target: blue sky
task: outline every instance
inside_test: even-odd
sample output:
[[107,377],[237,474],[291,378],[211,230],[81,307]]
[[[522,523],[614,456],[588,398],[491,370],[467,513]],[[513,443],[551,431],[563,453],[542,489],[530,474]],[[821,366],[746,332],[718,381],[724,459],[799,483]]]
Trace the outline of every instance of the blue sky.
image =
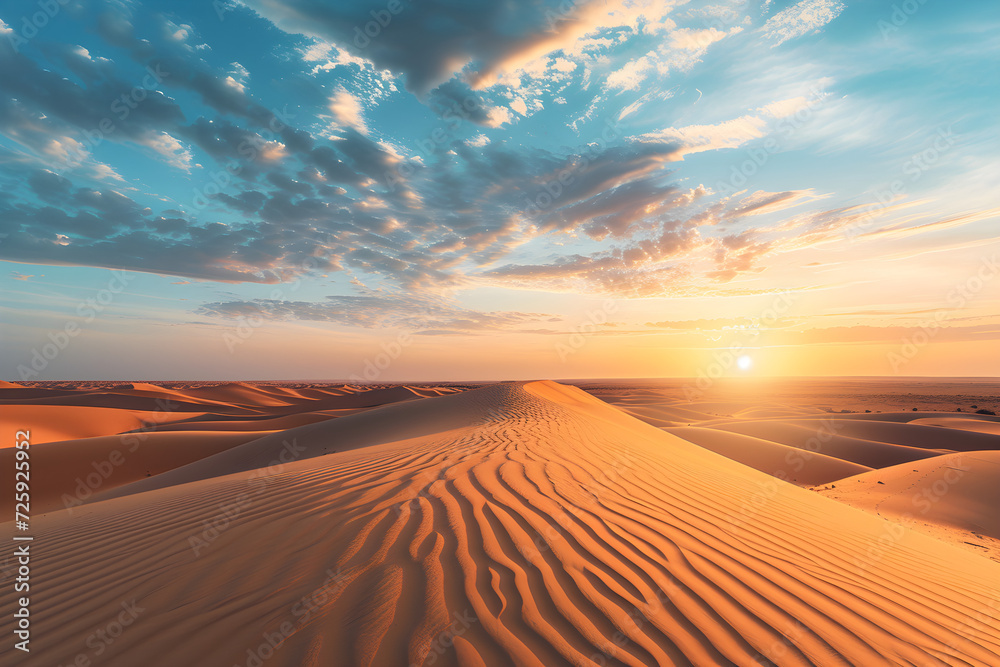
[[[732,338],[748,337],[762,372],[777,374],[975,374],[1000,372],[980,360],[996,342],[997,284],[988,280],[960,303],[948,294],[977,275],[996,253],[999,11],[991,2],[613,2],[336,2],[263,0],[159,3],[14,0],[0,8],[0,271],[5,379],[221,377],[343,378],[357,374],[402,335],[409,342],[377,375],[381,379],[535,376],[697,375]],[[930,350],[896,364],[893,356],[940,311]],[[795,310],[761,328],[762,316],[782,294],[794,294]],[[99,313],[85,304],[104,297]]]

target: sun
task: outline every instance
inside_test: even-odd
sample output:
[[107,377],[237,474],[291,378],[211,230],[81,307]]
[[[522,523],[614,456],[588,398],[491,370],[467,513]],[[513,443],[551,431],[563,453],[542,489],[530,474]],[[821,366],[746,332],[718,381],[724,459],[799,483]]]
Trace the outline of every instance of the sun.
[[737,364],[740,369],[744,371],[748,371],[753,365],[753,361],[751,357],[747,355],[742,355],[737,360]]

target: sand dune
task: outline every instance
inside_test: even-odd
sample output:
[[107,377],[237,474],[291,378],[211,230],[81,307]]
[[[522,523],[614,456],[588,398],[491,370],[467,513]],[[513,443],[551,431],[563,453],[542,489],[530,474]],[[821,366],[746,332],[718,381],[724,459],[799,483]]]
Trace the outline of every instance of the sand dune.
[[[31,508],[35,515],[80,504],[85,500],[125,484],[156,475],[263,436],[258,432],[214,432],[139,432],[58,442],[36,443],[31,450],[32,473]],[[0,469],[13,470],[15,449],[0,449]],[[14,494],[4,494],[0,499],[0,511],[5,517],[13,514]]]
[[[809,423],[798,421],[775,421],[767,420],[725,423],[713,426],[718,429],[769,440],[800,449],[814,452],[874,468],[932,457],[942,452],[926,449],[922,446],[911,446],[888,443],[872,439],[845,436],[849,422],[827,418]],[[873,435],[862,430],[859,435]]]
[[250,420],[219,419],[222,415],[207,414],[196,418],[177,422],[160,427],[158,431],[199,431],[210,430],[233,431],[254,431],[281,430],[326,420],[336,416],[350,414],[357,410],[344,410],[342,411],[306,411],[270,418],[262,418]]
[[[575,388],[545,382],[503,384],[451,395],[406,401],[265,436],[111,492],[114,497],[35,519],[38,554],[31,560],[38,598],[33,627],[40,641],[32,664],[66,665],[87,648],[88,635],[131,605],[136,621],[104,649],[100,665],[253,665],[311,667],[334,665],[1000,665],[1000,564],[913,530],[897,536],[890,521],[772,477],[651,426]],[[0,646],[0,661],[11,661],[10,643]],[[3,616],[9,626],[10,602],[4,597]]]
[[[33,444],[109,435],[142,428],[148,425],[165,424],[205,413],[176,413],[165,411],[124,410],[107,407],[96,408],[73,405],[39,405],[29,404],[3,408],[0,412],[0,429],[7,433],[25,429],[29,430]],[[13,446],[13,439],[4,439],[0,444],[0,449]]]
[[869,471],[873,468],[822,454],[761,439],[716,429],[692,427],[668,428],[669,433],[743,464],[801,486],[815,486]]
[[188,389],[184,391],[185,395],[205,400],[210,400],[239,405],[264,406],[289,405],[292,401],[283,399],[261,388],[245,383],[236,382],[201,388]]
[[[836,419],[838,432],[846,436],[904,446],[932,449],[962,451],[974,451],[996,447],[1000,442],[995,436],[969,431],[957,431],[927,426],[917,422],[900,423],[880,420]],[[797,420],[792,423],[809,427],[812,422],[805,420]]]
[[42,397],[18,400],[18,406],[48,406],[87,407],[123,409],[138,411],[164,411],[195,412],[207,405],[215,406],[217,410],[222,409],[231,414],[250,414],[261,412],[241,404],[220,400],[206,401],[189,395],[183,399],[171,398],[165,396],[147,395],[127,389],[120,392],[108,390],[46,395]]
[[[946,539],[973,544],[980,543],[983,535],[1000,541],[1000,457],[1000,451],[973,451],[945,455],[853,476],[837,481],[834,486],[817,489],[824,495],[883,516],[915,524],[918,529],[948,528],[953,529],[937,535]],[[981,547],[988,550],[994,544]]]
[[915,419],[912,423],[929,426],[934,426],[942,428],[958,430],[969,431],[991,435],[997,437],[998,446],[1000,446],[1000,421],[988,421],[983,419],[965,418],[932,418]]
[[682,426],[713,419],[717,417],[716,413],[702,412],[692,405],[683,405],[665,404],[655,399],[647,399],[640,402],[605,396],[604,400],[625,412],[651,425],[662,427],[671,427]]

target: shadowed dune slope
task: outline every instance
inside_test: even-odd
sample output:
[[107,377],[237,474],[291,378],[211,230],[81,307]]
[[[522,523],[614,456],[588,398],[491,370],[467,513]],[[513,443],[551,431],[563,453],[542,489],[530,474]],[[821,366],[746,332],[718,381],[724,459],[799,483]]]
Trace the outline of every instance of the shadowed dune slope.
[[[134,601],[139,619],[107,647],[102,664],[321,667],[345,665],[866,665],[1000,665],[1000,564],[914,532],[886,541],[888,521],[778,480],[647,425],[577,389],[543,382],[507,384],[392,406],[270,435],[130,487],[129,495],[36,519],[34,529],[40,549],[31,562],[39,600],[32,630],[45,639],[31,654],[37,665],[68,664],[82,650],[89,635]],[[295,461],[260,470],[283,450],[282,439],[294,438],[302,449]],[[0,646],[0,663],[9,664],[13,651],[10,641]],[[6,597],[0,610],[6,634],[12,609]]]
[[[137,480],[151,477],[263,436],[257,432],[142,432],[36,444],[31,447],[31,509],[34,516],[54,510],[80,505],[92,497]],[[15,448],[0,449],[0,470],[14,470]],[[12,516],[14,509],[14,494],[4,494],[0,499],[0,510],[3,516]]]
[[[882,442],[877,440],[852,437],[845,435],[847,421],[831,419],[804,422],[776,421],[765,420],[728,423],[715,426],[715,428],[780,443],[788,446],[811,451],[874,468],[884,467],[935,456],[942,452],[918,447]],[[867,431],[861,429],[859,435],[873,435]],[[867,421],[864,426],[875,425]]]
[[[973,451],[991,449],[1000,446],[1000,439],[995,435],[971,431],[946,429],[925,425],[919,421],[904,423],[888,421],[873,421],[836,419],[838,432],[846,436],[886,443],[931,449],[962,451]],[[808,426],[809,421],[795,421],[796,424]],[[975,421],[970,419],[968,423]]]
[[851,475],[871,471],[870,467],[770,441],[721,430],[691,427],[665,429],[670,433],[711,451],[758,470],[801,486],[813,486],[837,480]]

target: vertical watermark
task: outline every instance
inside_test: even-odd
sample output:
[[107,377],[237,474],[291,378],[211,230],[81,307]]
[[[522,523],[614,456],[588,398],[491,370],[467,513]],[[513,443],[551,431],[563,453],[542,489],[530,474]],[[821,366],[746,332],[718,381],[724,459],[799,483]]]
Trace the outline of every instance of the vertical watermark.
[[15,503],[14,526],[18,532],[11,538],[14,543],[14,557],[18,564],[13,588],[15,595],[15,611],[13,615],[15,626],[13,633],[19,641],[14,644],[15,649],[30,654],[31,626],[30,601],[31,573],[31,545],[34,537],[28,533],[30,529],[30,437],[30,430],[24,429],[16,431],[14,439],[15,455],[15,477],[13,487]]

